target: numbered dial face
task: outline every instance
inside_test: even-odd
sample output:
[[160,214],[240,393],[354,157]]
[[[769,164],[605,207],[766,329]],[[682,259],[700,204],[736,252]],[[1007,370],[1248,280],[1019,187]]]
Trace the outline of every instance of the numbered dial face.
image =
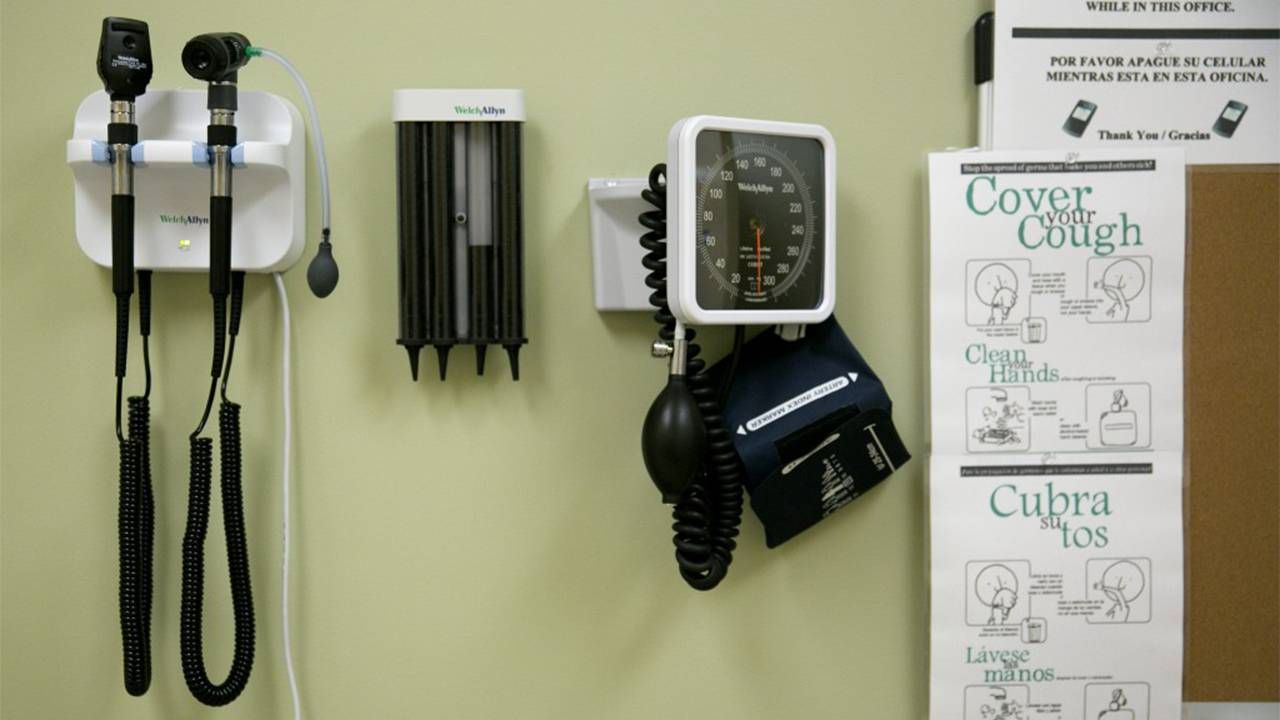
[[824,161],[822,144],[815,138],[706,130],[698,134],[696,145],[697,203],[696,209],[697,283],[698,304],[705,309],[797,310],[817,308],[822,299],[824,244]]

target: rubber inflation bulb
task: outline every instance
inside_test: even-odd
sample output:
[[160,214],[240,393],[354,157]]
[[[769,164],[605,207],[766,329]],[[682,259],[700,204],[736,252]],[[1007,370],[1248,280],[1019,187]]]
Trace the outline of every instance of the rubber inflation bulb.
[[642,434],[642,452],[647,471],[662,495],[664,503],[672,504],[677,502],[696,474],[702,462],[706,447],[706,429],[696,401],[684,375],[670,375],[666,386],[653,402],[645,418]]
[[332,255],[331,243],[326,239],[320,243],[316,254],[307,269],[307,278],[309,286],[314,295],[320,298],[326,297],[335,289],[339,276],[338,266]]

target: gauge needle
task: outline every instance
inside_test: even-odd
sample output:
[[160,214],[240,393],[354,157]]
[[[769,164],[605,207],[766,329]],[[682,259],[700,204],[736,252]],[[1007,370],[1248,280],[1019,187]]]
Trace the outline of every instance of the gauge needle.
[[757,265],[757,292],[762,292],[762,280],[761,241],[762,231],[761,227],[757,225],[755,229],[755,250]]

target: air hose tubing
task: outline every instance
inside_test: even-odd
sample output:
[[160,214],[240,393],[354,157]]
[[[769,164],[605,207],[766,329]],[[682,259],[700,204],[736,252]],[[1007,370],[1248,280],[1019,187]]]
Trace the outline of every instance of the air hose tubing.
[[[687,327],[685,335],[688,342],[686,368],[689,383],[707,432],[707,452],[700,469],[673,509],[675,555],[681,577],[695,590],[709,590],[717,586],[726,576],[736,544],[743,508],[742,465],[722,418],[717,389],[706,369],[706,362],[699,357],[701,347],[694,342],[696,332]],[[676,321],[667,302],[666,273],[667,252],[665,164],[658,164],[651,171],[642,197],[656,209],[640,214],[639,221],[648,231],[641,236],[640,243],[646,253],[642,261],[648,273],[644,282],[652,291],[648,299],[656,309],[653,316],[659,327],[659,337],[670,344],[674,340]]]

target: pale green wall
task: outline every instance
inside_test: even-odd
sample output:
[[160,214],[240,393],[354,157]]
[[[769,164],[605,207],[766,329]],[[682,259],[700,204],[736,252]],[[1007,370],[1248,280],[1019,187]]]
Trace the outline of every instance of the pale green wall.
[[[968,29],[982,2],[445,2],[65,2],[4,0],[2,22],[2,370],[3,718],[278,718],[289,712],[279,633],[279,310],[268,280],[251,277],[234,393],[245,403],[247,501],[259,643],[254,676],[243,698],[223,711],[204,710],[185,691],[177,653],[180,545],[186,502],[186,439],[203,396],[209,325],[205,281],[195,276],[157,278],[155,436],[158,518],[153,689],[141,700],[121,690],[117,619],[109,276],[76,249],[65,144],[79,99],[97,87],[93,61],[101,16],[119,13],[150,20],[158,69],[152,87],[192,86],[177,62],[182,41],[197,32],[234,29],[293,57],[311,81],[325,125],[335,190],[335,244],[344,275],[335,297],[321,302],[307,295],[301,266],[287,276],[295,312],[298,437],[296,656],[309,718],[920,718],[927,693],[927,633],[922,466],[922,153],[968,142],[973,132]],[[647,316],[601,316],[592,309],[586,178],[638,175],[664,156],[666,132],[675,119],[698,112],[823,122],[839,141],[840,319],[895,396],[899,424],[918,459],[884,486],[778,551],[765,550],[758,521],[748,515],[731,576],[718,591],[700,595],[685,588],[673,570],[667,516],[639,461],[637,430],[664,372],[646,353],[653,330]],[[527,91],[526,199],[529,345],[522,382],[512,385],[498,356],[492,376],[477,381],[459,356],[450,382],[412,385],[396,333],[394,172],[390,98],[393,87],[522,87]],[[214,520],[208,548],[210,666],[219,677],[229,659],[229,621],[221,524]],[[295,96],[282,71],[259,60],[242,74],[242,85]]]

